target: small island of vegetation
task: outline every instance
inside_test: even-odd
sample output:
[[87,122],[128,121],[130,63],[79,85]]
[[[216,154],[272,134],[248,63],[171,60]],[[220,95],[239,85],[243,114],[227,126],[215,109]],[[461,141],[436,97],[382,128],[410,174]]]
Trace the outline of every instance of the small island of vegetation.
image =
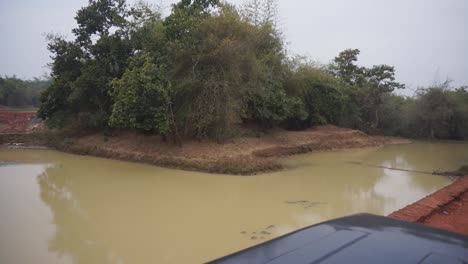
[[[394,67],[385,64],[367,67],[357,65],[359,49],[348,49],[338,54],[330,64],[319,64],[300,56],[293,56],[286,51],[283,36],[277,25],[277,4],[275,0],[253,0],[240,7],[216,0],[183,0],[173,5],[171,13],[164,18],[159,8],[140,2],[131,7],[123,0],[90,0],[88,5],[79,10],[75,17],[78,27],[73,30],[73,39],[50,34],[48,47],[52,54],[52,83],[41,95],[38,116],[44,120],[49,128],[60,131],[61,139],[48,144],[72,152],[148,162],[161,165],[214,172],[249,174],[261,171],[279,169],[280,165],[270,159],[274,156],[300,153],[317,150],[380,145],[395,140],[390,138],[372,137],[366,134],[392,136],[464,140],[468,138],[468,87],[452,87],[450,81],[419,89],[413,97],[399,95],[394,92],[406,86],[396,81]],[[334,125],[315,129],[311,129],[323,125]]]

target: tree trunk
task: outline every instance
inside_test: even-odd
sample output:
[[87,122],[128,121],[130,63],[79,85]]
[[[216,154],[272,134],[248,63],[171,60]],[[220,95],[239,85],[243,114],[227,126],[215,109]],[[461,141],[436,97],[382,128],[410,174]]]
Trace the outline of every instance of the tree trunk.
[[177,125],[175,119],[174,112],[173,114],[172,102],[169,106],[170,113],[171,117],[171,121],[173,128],[173,136],[174,142],[177,146],[182,147],[182,143],[178,130]]
[[375,123],[375,128],[376,130],[379,125],[379,117],[378,108],[375,112],[375,120],[376,118]]

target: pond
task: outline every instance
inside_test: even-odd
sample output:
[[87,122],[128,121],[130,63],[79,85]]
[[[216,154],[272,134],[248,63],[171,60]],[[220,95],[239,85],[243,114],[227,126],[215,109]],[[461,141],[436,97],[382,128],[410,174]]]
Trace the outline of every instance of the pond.
[[[217,175],[161,168],[147,165],[66,154],[50,150],[0,149],[0,263],[170,263],[198,263],[211,260],[307,226],[337,217],[363,212],[386,215],[407,205],[449,184],[451,179],[426,173],[438,170],[453,170],[468,162],[468,143],[418,142],[410,144],[299,155],[284,160],[287,170],[251,177]],[[393,170],[387,168],[399,168],[418,172]]]

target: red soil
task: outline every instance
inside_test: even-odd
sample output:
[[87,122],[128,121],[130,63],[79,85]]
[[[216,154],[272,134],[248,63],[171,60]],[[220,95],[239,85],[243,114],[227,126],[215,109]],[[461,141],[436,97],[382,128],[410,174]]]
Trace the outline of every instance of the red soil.
[[450,185],[427,197],[398,211],[388,216],[396,219],[419,223],[463,234],[468,235],[468,176],[461,178]]
[[44,127],[41,120],[36,117],[36,112],[18,112],[0,111],[0,133],[4,134],[17,133],[27,133],[36,132],[44,129]]
[[465,193],[447,205],[442,208],[438,211],[432,213],[428,218],[423,221],[423,225],[424,224],[443,229],[468,235],[468,192]]

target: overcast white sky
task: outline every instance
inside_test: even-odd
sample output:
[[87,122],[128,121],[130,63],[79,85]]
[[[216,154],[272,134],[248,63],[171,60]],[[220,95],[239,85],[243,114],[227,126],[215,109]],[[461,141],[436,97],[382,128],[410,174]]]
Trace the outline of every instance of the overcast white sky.
[[[454,85],[468,85],[468,0],[279,0],[281,25],[290,52],[294,54],[302,54],[324,63],[328,63],[341,51],[348,48],[357,48],[361,49],[360,64],[368,66],[379,64],[388,64],[396,67],[397,79],[413,88],[419,85],[427,85],[435,81],[443,81],[448,77],[455,80]],[[0,0],[0,75],[16,75],[23,78],[39,76],[48,71],[47,64],[50,60],[43,33],[53,32],[72,36],[71,29],[76,25],[73,18],[76,11],[82,6],[87,5],[88,0]],[[150,3],[161,4],[169,11],[169,5],[177,0],[149,0]],[[243,0],[230,0],[229,3],[241,3]]]

